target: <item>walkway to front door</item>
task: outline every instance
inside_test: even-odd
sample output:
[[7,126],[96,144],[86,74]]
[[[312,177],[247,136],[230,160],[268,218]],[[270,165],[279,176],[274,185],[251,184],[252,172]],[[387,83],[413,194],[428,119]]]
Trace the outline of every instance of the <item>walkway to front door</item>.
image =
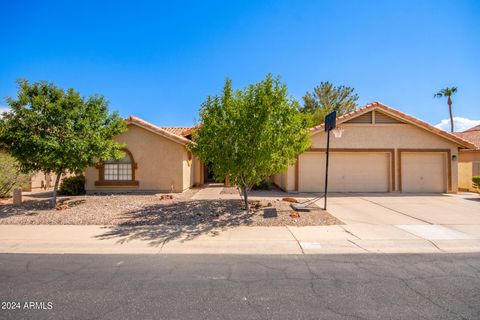
[[200,200],[221,199],[220,195],[224,187],[224,183],[210,183],[208,184],[207,184],[200,190],[194,195],[193,195],[191,199],[194,200]]

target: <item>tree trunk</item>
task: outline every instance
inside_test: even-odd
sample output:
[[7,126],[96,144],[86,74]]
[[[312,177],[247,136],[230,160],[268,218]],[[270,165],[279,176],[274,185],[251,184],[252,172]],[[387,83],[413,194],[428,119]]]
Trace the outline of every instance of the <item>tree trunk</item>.
[[55,181],[53,193],[52,202],[52,207],[56,207],[57,201],[57,192],[61,176],[61,172],[60,174],[57,174]]
[[242,188],[242,189],[244,204],[244,205],[246,212],[249,212],[250,210],[248,199],[247,189],[244,185]]
[[449,108],[450,119],[451,125],[451,132],[454,132],[453,116],[452,109],[452,102],[450,97],[448,97],[448,101],[447,101]]

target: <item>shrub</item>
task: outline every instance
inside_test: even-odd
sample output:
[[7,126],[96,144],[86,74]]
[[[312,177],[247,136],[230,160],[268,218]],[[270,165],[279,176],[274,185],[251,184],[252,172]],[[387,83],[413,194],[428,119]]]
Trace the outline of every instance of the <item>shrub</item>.
[[474,176],[472,179],[473,185],[475,188],[480,189],[480,176]]
[[77,175],[79,176],[74,176],[63,179],[61,185],[60,184],[59,194],[62,195],[81,195],[85,194],[85,177],[82,175]]
[[267,180],[262,180],[260,183],[256,184],[252,187],[252,190],[270,190],[274,189],[271,182]]
[[29,180],[29,176],[20,173],[18,164],[11,156],[4,152],[0,151],[0,198],[8,197],[13,189],[18,187],[22,187],[28,184]]

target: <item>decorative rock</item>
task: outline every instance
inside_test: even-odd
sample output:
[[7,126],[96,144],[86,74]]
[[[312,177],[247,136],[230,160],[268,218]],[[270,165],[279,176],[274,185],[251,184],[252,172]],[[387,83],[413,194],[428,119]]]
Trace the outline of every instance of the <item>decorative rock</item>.
[[298,219],[300,216],[300,214],[299,213],[295,211],[291,211],[289,215],[290,217],[294,219]]
[[293,203],[298,203],[298,200],[294,198],[288,197],[286,197],[282,199],[283,201]]
[[306,212],[310,212],[311,210],[305,206],[301,204],[295,203],[291,203],[290,205],[295,211]]

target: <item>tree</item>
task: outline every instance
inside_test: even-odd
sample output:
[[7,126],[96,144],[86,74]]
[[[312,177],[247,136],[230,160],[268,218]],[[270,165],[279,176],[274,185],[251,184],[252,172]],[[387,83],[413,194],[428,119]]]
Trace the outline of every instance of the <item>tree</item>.
[[25,185],[29,180],[27,175],[21,174],[19,166],[15,159],[6,153],[0,150],[0,198],[8,197],[12,190],[17,187],[21,187]]
[[355,93],[355,89],[347,86],[335,86],[329,82],[321,82],[321,85],[315,87],[312,93],[307,92],[303,98],[304,105],[301,111],[312,116],[312,125],[317,125],[323,123],[326,115],[335,110],[337,111],[337,116],[340,116],[356,109],[359,96]]
[[40,171],[56,173],[56,177],[51,205],[55,206],[58,187],[61,175],[67,171],[71,173],[82,173],[87,166],[94,166],[102,159],[121,158],[123,154],[120,150],[122,145],[113,141],[113,137],[125,131],[127,125],[117,113],[109,114],[108,109],[108,103],[102,95],[95,95],[85,98],[72,89],[65,90],[45,81],[37,82],[30,85],[27,80],[19,80],[17,98],[6,98],[11,111],[4,113],[0,121],[0,145],[17,160],[21,171],[25,173]]
[[453,87],[445,88],[434,94],[434,98],[438,98],[447,97],[447,103],[449,108],[449,112],[451,125],[451,132],[454,132],[453,114],[452,109],[452,102],[451,98],[457,91],[457,89],[454,85]]
[[217,180],[221,181],[228,177],[233,185],[238,187],[247,211],[249,211],[248,194],[252,186],[273,175],[287,169],[291,165],[295,163],[296,156],[306,150],[310,145],[308,125],[298,110],[298,103],[288,96],[286,85],[280,82],[279,77],[273,78],[269,73],[263,81],[249,86],[241,90],[232,90],[231,80],[226,80],[222,94],[218,96],[209,96],[202,105],[200,111],[201,126],[193,133],[193,143],[189,145],[189,149],[199,157],[206,165],[210,165]]

